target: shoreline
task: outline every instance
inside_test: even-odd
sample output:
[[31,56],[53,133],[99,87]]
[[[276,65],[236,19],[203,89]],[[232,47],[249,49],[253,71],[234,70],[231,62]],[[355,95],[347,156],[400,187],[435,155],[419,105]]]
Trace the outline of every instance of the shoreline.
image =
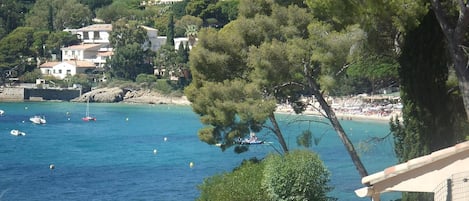
[[[376,115],[369,115],[355,114],[335,113],[336,117],[340,120],[359,121],[373,121],[384,122],[388,122],[396,117],[397,117],[401,120],[403,118],[397,115],[382,116]],[[295,115],[315,116],[319,117],[323,117],[325,118],[322,114],[315,112],[305,112],[301,114],[295,114],[294,112],[290,111],[284,111],[277,109],[276,113],[280,114]]]

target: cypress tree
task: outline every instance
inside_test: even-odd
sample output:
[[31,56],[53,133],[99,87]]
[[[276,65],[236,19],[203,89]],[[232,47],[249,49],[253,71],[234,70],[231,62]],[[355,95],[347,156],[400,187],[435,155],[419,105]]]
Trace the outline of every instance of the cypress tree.
[[[444,36],[440,28],[433,11],[429,11],[418,27],[407,34],[400,61],[400,70],[399,68],[401,98],[403,105],[403,122],[399,122],[397,119],[391,122],[391,130],[395,138],[395,152],[400,162],[404,162],[417,157],[428,154],[433,151],[455,144],[458,137],[454,131],[454,121],[449,109],[453,105],[452,100],[447,92],[446,82],[448,78],[448,57],[444,42]],[[413,200],[432,200],[433,195],[428,193],[404,193],[402,201]]]
[[54,30],[54,17],[53,8],[49,3],[48,8],[48,30],[49,32],[53,32]]
[[173,47],[175,46],[174,39],[174,21],[173,16],[171,13],[169,20],[167,28],[167,32],[166,45],[169,45]]

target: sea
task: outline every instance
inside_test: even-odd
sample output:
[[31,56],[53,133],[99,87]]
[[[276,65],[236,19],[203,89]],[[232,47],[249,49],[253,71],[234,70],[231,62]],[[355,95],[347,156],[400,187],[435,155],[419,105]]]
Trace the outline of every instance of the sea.
[[[263,145],[252,145],[247,153],[236,154],[232,148],[222,151],[219,147],[206,144],[198,139],[197,132],[203,126],[190,106],[116,103],[90,103],[89,108],[91,115],[98,119],[94,122],[85,122],[80,119],[85,115],[86,103],[56,102],[1,102],[0,109],[6,111],[0,118],[0,201],[104,201],[119,200],[191,201],[197,199],[200,193],[197,187],[208,177],[226,172],[230,172],[244,160],[255,158],[262,158],[269,154],[275,154],[281,148],[267,129],[256,134],[260,139],[270,142]],[[328,194],[340,200],[351,201],[369,200],[369,198],[358,198],[353,191],[362,187],[360,177],[341,141],[331,126],[321,117],[285,114],[276,114],[290,149],[302,149],[296,145],[296,137],[305,130],[312,130],[314,138],[310,149],[318,154],[331,173],[330,185],[335,189]],[[341,120],[342,125],[358,151],[362,161],[370,174],[381,171],[397,162],[393,149],[393,140],[389,133],[389,126],[387,121],[352,120]],[[45,116],[47,123],[39,125],[30,122],[29,118],[35,115]],[[381,200],[393,200],[401,197],[400,193],[385,193]],[[25,137],[10,135],[11,129],[17,129],[26,133]]]

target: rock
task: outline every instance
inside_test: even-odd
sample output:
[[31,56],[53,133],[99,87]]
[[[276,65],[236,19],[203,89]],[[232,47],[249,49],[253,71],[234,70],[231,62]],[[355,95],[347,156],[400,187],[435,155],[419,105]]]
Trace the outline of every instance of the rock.
[[90,102],[103,102],[107,103],[122,102],[131,103],[154,104],[168,104],[189,105],[190,103],[185,96],[177,97],[179,96],[168,96],[149,90],[141,90],[123,89],[116,87],[112,88],[104,88],[96,89],[86,93],[79,97],[70,101],[75,102],[86,102],[89,98]]
[[124,90],[117,87],[113,87],[115,88],[102,88],[93,90],[81,95],[81,96],[70,101],[77,102],[85,102],[89,99],[90,102],[98,102],[109,103],[118,102],[122,101],[125,93]]

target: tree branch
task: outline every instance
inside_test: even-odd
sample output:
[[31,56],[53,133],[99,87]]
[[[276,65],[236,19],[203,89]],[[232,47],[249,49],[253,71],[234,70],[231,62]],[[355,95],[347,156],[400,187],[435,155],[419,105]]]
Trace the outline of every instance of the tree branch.
[[444,34],[449,41],[452,37],[454,30],[450,27],[446,16],[443,11],[443,9],[439,0],[431,0],[432,7],[435,14],[437,18],[441,28]]

